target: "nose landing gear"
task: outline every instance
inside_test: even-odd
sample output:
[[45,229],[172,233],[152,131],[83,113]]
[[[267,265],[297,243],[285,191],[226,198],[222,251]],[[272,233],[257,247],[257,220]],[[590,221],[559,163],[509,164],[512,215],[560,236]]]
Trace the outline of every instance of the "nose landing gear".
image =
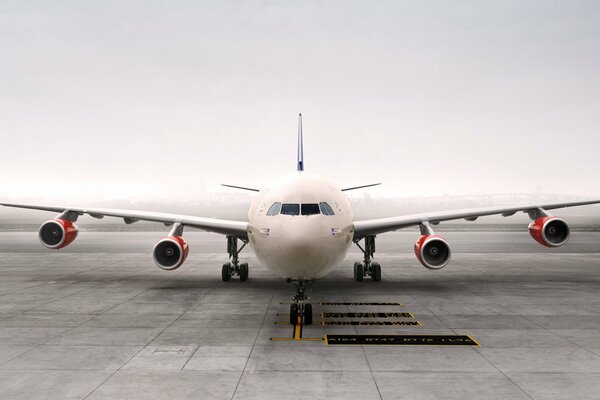
[[381,267],[379,263],[371,261],[375,251],[375,235],[369,235],[364,238],[365,244],[364,250],[360,245],[358,239],[354,242],[357,246],[362,251],[364,256],[363,263],[355,262],[354,265],[354,279],[358,281],[363,281],[363,278],[368,275],[375,281],[381,281]]
[[246,245],[248,242],[243,240],[243,244],[238,250],[238,238],[234,236],[227,236],[227,250],[229,257],[232,260],[222,265],[222,281],[229,281],[231,277],[238,275],[241,281],[246,281],[248,278],[249,272],[247,263],[239,263],[238,255]]
[[296,285],[296,294],[292,297],[293,302],[290,306],[290,324],[295,325],[299,323],[299,322],[304,325],[311,325],[313,321],[312,306],[310,303],[304,303],[311,298],[306,294],[310,289],[311,281],[296,281],[292,282]]

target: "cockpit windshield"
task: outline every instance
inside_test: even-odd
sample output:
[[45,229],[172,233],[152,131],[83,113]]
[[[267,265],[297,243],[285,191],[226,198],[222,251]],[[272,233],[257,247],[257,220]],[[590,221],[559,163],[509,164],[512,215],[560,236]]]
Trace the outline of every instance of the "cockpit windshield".
[[279,214],[296,216],[299,215],[311,215],[322,214],[328,216],[335,215],[333,210],[327,202],[298,204],[292,203],[284,203],[276,202],[271,205],[266,213],[267,216],[274,216]]
[[315,203],[316,204],[312,204],[311,203],[307,204],[302,204],[301,207],[301,214],[304,215],[310,215],[319,214],[320,212],[319,205]]
[[332,216],[336,214],[334,212],[333,210],[329,204],[325,202],[320,202],[319,205],[321,212],[324,215]]
[[300,211],[300,206],[299,204],[285,203],[286,204],[282,204],[281,210],[281,214],[288,215],[299,215]]
[[279,202],[274,202],[269,209],[266,214],[268,216],[278,215],[281,209],[281,203]]

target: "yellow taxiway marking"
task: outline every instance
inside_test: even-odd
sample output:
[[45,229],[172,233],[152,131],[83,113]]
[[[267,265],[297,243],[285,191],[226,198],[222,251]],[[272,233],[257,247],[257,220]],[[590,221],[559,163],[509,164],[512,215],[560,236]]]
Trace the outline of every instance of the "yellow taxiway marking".
[[324,312],[319,314],[323,318],[414,318],[414,315],[408,312],[351,312],[347,313],[343,312]]
[[340,305],[353,306],[351,305],[358,306],[402,306],[402,304],[401,303],[393,302],[371,302],[373,303],[365,302],[322,302],[318,304],[322,306],[327,305],[333,305],[335,306]]
[[338,326],[342,325],[353,326],[422,326],[418,321],[322,321],[320,325],[327,326]]
[[480,343],[473,338],[473,337],[469,335],[465,335],[477,345],[475,346],[480,346]]
[[294,328],[294,339],[300,339],[302,336],[302,319],[300,315],[298,315],[296,324]]
[[[289,338],[270,338],[270,340],[275,341],[323,341],[325,338],[302,338],[302,317],[298,316],[297,322],[294,326],[293,337]],[[275,322],[275,324],[282,324],[285,322]]]

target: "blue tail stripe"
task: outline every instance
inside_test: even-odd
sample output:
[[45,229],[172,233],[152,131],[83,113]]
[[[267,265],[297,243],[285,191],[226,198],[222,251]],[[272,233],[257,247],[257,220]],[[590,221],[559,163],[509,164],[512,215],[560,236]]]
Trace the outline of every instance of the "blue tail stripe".
[[297,167],[297,171],[304,171],[303,150],[303,143],[302,122],[302,116],[303,115],[299,114],[298,119],[298,152]]

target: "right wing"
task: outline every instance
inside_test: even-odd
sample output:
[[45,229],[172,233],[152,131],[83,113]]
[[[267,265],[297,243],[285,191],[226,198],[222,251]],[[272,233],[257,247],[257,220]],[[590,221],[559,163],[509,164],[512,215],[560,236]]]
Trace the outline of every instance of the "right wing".
[[561,208],[595,204],[600,203],[600,200],[591,200],[589,201],[557,203],[532,205],[480,208],[438,212],[426,213],[386,218],[358,221],[354,222],[354,227],[355,231],[354,236],[355,240],[363,238],[369,235],[374,235],[413,226],[417,226],[427,222],[435,225],[440,222],[453,220],[464,219],[470,221],[474,221],[479,217],[500,214],[504,216],[509,216],[521,211],[534,214],[540,210],[549,210]]
[[70,207],[60,206],[52,206],[6,203],[0,203],[0,205],[11,207],[55,212],[63,214],[68,214],[75,221],[78,216],[86,214],[99,219],[106,216],[123,218],[124,222],[128,224],[138,221],[144,221],[159,222],[168,225],[178,223],[184,226],[191,227],[211,232],[238,237],[243,240],[247,240],[247,235],[248,223],[241,221],[226,220],[174,214],[143,211],[111,209]]

